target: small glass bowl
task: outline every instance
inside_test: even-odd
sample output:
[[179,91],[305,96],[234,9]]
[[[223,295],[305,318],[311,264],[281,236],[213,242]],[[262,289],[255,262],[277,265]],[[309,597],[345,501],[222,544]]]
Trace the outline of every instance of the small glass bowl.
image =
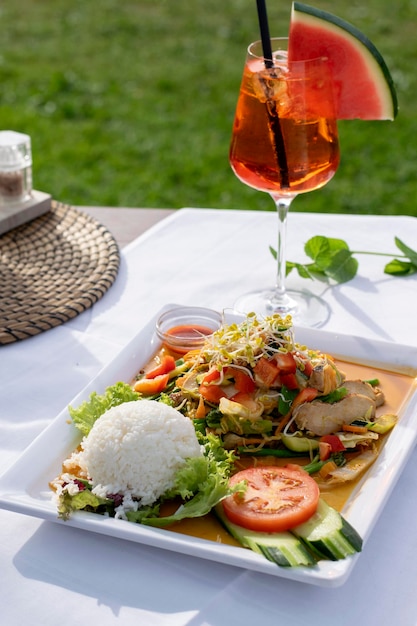
[[160,316],[156,325],[156,332],[166,348],[179,354],[184,354],[191,350],[200,349],[204,343],[208,336],[212,335],[221,325],[222,321],[222,315],[217,311],[201,307],[177,307],[167,311]]

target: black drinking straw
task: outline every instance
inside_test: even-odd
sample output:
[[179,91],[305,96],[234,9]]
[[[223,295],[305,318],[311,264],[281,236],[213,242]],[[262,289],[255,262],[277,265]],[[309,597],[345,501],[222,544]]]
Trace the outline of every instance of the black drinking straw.
[[271,43],[269,28],[266,5],[265,0],[257,0],[257,7],[259,24],[264,58],[266,67],[273,67],[273,61]]
[[[274,142],[275,154],[281,178],[281,184],[282,188],[290,188],[288,165],[286,155],[285,145],[279,118],[276,109],[275,103],[272,99],[268,108],[268,112],[272,133],[274,137]],[[267,12],[265,0],[257,0],[257,6],[259,23],[264,59],[266,68],[272,68],[274,64],[273,62],[272,51]]]

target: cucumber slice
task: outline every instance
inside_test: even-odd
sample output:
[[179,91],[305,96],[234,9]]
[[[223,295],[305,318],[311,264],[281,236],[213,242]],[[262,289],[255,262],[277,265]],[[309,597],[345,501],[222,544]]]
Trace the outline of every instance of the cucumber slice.
[[215,509],[215,513],[220,521],[229,533],[244,547],[246,547],[262,555],[270,561],[282,567],[310,566],[316,564],[316,559],[304,543],[290,532],[272,533],[265,533],[255,532],[235,524],[228,519],[225,514],[222,506],[220,503]]
[[385,434],[391,430],[396,424],[398,420],[397,416],[393,414],[385,414],[378,417],[372,422],[368,423],[367,426],[368,430],[370,430],[379,434]]
[[322,559],[335,561],[344,559],[362,550],[362,539],[355,529],[342,517],[340,513],[328,505],[324,500],[320,499],[316,513],[306,522],[294,528],[290,532],[270,533],[255,532],[233,523],[228,519],[221,504],[217,505],[215,512],[219,520],[230,534],[244,547],[248,548],[262,555],[269,560],[282,567],[312,566]]
[[295,434],[293,435],[288,435],[282,434],[281,439],[282,443],[290,450],[294,452],[303,453],[308,453],[318,449],[319,447],[319,443],[317,440],[303,436]]
[[292,533],[303,542],[321,558],[332,560],[340,560],[361,551],[362,547],[362,539],[355,529],[340,515],[340,513],[328,505],[324,500],[320,499],[316,513],[306,522],[292,529]]

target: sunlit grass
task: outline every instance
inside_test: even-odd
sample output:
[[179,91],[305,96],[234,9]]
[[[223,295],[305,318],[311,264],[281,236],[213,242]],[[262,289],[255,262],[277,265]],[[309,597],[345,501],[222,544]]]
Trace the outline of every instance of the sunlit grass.
[[[247,43],[258,37],[255,0],[101,0],[99,4],[90,0],[3,0],[0,7],[1,48],[0,53],[0,128],[26,132],[32,137],[35,187],[71,204],[162,207],[190,206],[273,210],[272,201],[264,194],[253,191],[236,180],[228,164],[228,150],[232,121]],[[384,55],[397,85],[401,111],[395,122],[340,122],[342,161],[334,180],[323,190],[296,198],[293,210],[417,215],[415,172],[416,103],[417,98],[416,61],[417,0],[369,0],[365,3],[356,0],[318,1],[309,3],[338,14],[365,32]],[[291,1],[268,2],[272,34],[287,33]]]

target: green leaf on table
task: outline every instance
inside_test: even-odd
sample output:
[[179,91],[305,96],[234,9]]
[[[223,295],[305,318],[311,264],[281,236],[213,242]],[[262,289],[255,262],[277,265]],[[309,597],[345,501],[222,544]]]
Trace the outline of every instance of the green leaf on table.
[[[286,261],[286,275],[288,276],[292,270],[296,270],[301,278],[320,280],[327,283],[331,280],[338,284],[350,281],[356,276],[359,264],[354,255],[363,254],[382,256],[392,256],[388,253],[361,251],[351,251],[348,245],[344,240],[322,236],[316,236],[309,239],[304,247],[305,253],[312,259],[312,263],[303,264],[290,261]],[[398,249],[403,253],[402,258],[395,258],[385,265],[384,273],[395,276],[405,276],[417,273],[417,253],[397,237],[395,237],[395,243]],[[277,252],[270,245],[270,252],[277,260]]]
[[417,252],[413,250],[407,246],[397,237],[395,237],[395,243],[396,245],[411,262],[411,263],[417,267]]
[[330,263],[325,269],[326,275],[337,283],[341,283],[348,282],[356,276],[358,268],[358,262],[352,255],[351,251],[347,250],[340,250],[333,255]]
[[[349,281],[356,275],[358,267],[358,261],[352,257],[352,253],[345,241],[339,239],[329,238],[322,236],[315,236],[307,241],[304,248],[305,252],[314,262],[306,264],[297,263],[290,261],[286,261],[286,275],[288,276],[292,270],[296,270],[301,278],[308,279],[317,279],[327,283],[331,279],[337,283],[341,283]],[[277,259],[277,251],[270,246],[270,253]]]
[[406,245],[397,237],[395,237],[395,244],[408,260],[404,260],[396,258],[392,260],[385,266],[384,271],[386,274],[398,276],[405,276],[417,273],[417,253]]
[[346,282],[352,279],[356,275],[358,267],[358,263],[344,240],[320,236],[316,236],[308,240],[305,246],[305,252],[314,262],[314,266],[308,266],[311,273],[324,275],[328,278],[340,283]]
[[313,264],[305,265],[306,264],[295,263],[287,260],[286,267],[286,275],[288,276],[293,269],[297,271],[300,277],[306,279],[313,279],[316,277],[314,271],[309,271]]
[[305,251],[311,258],[316,259],[323,254],[325,256],[341,249],[349,249],[348,245],[344,240],[322,236],[318,235],[320,236],[315,236],[309,239],[305,245]]
[[[304,264],[297,263],[289,261],[286,261],[286,277],[290,274],[293,269],[296,269],[301,278],[309,279],[313,279],[314,277],[309,270],[309,266]],[[270,251],[275,260],[277,260],[277,252],[272,246],[268,246]]]
[[417,272],[417,266],[412,263],[408,261],[403,261],[399,259],[394,259],[386,264],[384,269],[384,273],[391,275],[398,276],[404,276],[413,274]]

